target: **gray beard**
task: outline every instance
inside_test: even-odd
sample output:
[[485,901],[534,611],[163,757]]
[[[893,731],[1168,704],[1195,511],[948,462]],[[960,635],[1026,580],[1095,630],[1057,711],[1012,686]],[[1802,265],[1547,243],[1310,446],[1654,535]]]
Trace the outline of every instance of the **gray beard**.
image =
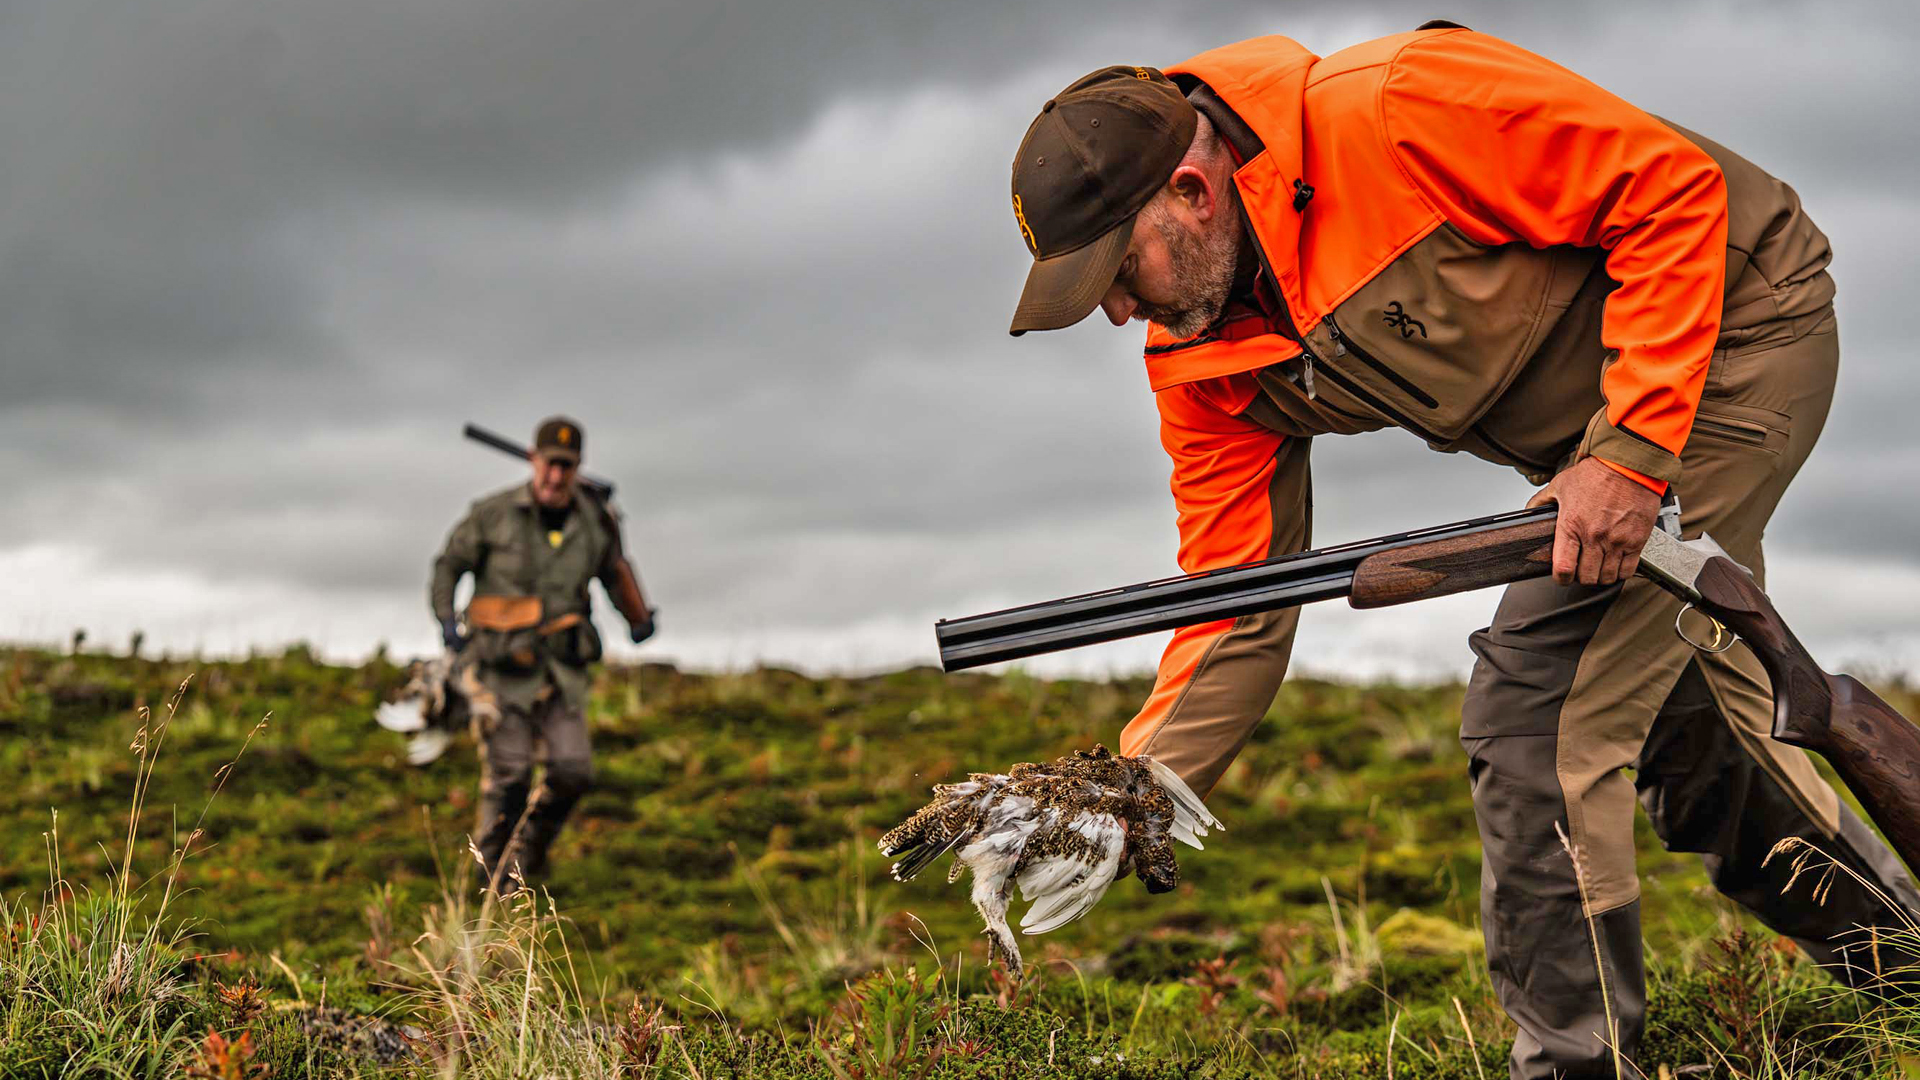
[[1148,223],[1156,229],[1168,249],[1176,297],[1164,305],[1142,303],[1137,311],[1176,338],[1185,339],[1199,335],[1220,319],[1232,295],[1243,237],[1238,225],[1237,205],[1223,203],[1210,228],[1197,234],[1180,229],[1165,213],[1154,212]]

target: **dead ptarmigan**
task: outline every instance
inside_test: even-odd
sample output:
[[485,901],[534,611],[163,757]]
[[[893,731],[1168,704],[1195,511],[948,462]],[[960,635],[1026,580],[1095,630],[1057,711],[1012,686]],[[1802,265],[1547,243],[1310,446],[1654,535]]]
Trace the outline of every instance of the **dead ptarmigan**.
[[1006,919],[1014,885],[1031,905],[1020,922],[1023,933],[1039,935],[1084,916],[1114,881],[1136,872],[1151,893],[1170,891],[1179,881],[1170,838],[1199,849],[1209,827],[1224,828],[1194,792],[1172,770],[1149,757],[1120,757],[1100,745],[1043,764],[1019,763],[1005,773],[974,773],[965,782],[935,786],[935,799],[880,840],[883,853],[898,860],[891,870],[896,880],[907,881],[949,850],[957,855],[948,881],[956,881],[965,868],[974,871],[971,898],[985,921],[992,952],[1018,974],[1022,958]]
[[426,766],[442,756],[462,726],[477,724],[476,739],[482,738],[500,718],[500,709],[496,696],[480,682],[472,664],[460,664],[458,654],[449,652],[426,661],[415,661],[409,666],[407,683],[391,700],[382,703],[376,708],[375,721],[388,730],[409,735],[407,755],[410,765]]

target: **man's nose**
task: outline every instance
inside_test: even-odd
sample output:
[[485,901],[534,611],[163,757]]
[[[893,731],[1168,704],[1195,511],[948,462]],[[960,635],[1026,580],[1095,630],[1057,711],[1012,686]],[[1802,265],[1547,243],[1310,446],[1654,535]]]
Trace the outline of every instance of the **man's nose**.
[[1116,288],[1106,293],[1101,302],[1101,308],[1114,326],[1125,326],[1138,307],[1138,301],[1124,290]]

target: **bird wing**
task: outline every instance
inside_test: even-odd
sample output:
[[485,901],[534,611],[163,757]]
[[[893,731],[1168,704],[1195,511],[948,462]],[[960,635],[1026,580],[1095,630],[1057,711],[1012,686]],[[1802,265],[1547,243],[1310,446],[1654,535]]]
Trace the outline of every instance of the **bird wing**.
[[407,749],[407,757],[410,765],[421,767],[428,765],[439,759],[453,742],[453,734],[442,727],[420,730],[409,739]]
[[399,701],[381,703],[376,710],[375,719],[383,728],[400,733],[420,732],[426,725],[424,702],[417,698],[406,698]]
[[1199,838],[1208,835],[1209,827],[1224,830],[1224,826],[1207,808],[1197,794],[1170,768],[1150,757],[1143,757],[1156,781],[1167,791],[1174,804],[1174,819],[1167,831],[1172,837],[1197,849],[1205,849]]
[[879,847],[886,856],[897,859],[891,869],[892,876],[899,881],[908,881],[942,855],[976,838],[981,827],[992,823],[991,810],[1007,778],[1003,775],[977,775],[962,783],[935,786],[935,799],[880,839]]
[[1126,828],[1111,814],[1082,811],[1050,835],[1030,842],[1040,844],[1050,852],[1030,862],[1017,876],[1023,898],[1035,900],[1021,920],[1022,932],[1030,935],[1048,932],[1082,917],[1102,896],[1116,878],[1126,843]]
[[1003,864],[1009,869],[1018,861],[1030,836],[1043,824],[1043,820],[1056,815],[1046,810],[1037,810],[1031,798],[1015,794],[1008,794],[994,800],[986,809],[983,823],[962,837],[968,842],[959,851],[958,858],[979,873],[982,868]]

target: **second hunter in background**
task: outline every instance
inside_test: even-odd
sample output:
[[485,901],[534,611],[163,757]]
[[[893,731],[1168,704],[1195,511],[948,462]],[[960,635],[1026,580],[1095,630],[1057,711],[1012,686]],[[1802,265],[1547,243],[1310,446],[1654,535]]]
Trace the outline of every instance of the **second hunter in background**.
[[[524,880],[543,875],[551,845],[591,780],[590,746],[585,716],[592,664],[602,656],[602,642],[592,623],[589,583],[597,577],[629,624],[631,641],[641,643],[654,633],[655,620],[625,555],[618,521],[603,499],[578,482],[585,435],[577,423],[563,416],[542,421],[535,434],[529,481],[479,499],[453,529],[434,564],[430,601],[448,650],[459,653],[464,683],[475,688],[474,727],[483,762],[476,840],[487,884],[497,888],[516,870]],[[475,588],[462,620],[455,614],[455,586],[471,572]],[[538,786],[532,785],[536,750],[545,769]]]

